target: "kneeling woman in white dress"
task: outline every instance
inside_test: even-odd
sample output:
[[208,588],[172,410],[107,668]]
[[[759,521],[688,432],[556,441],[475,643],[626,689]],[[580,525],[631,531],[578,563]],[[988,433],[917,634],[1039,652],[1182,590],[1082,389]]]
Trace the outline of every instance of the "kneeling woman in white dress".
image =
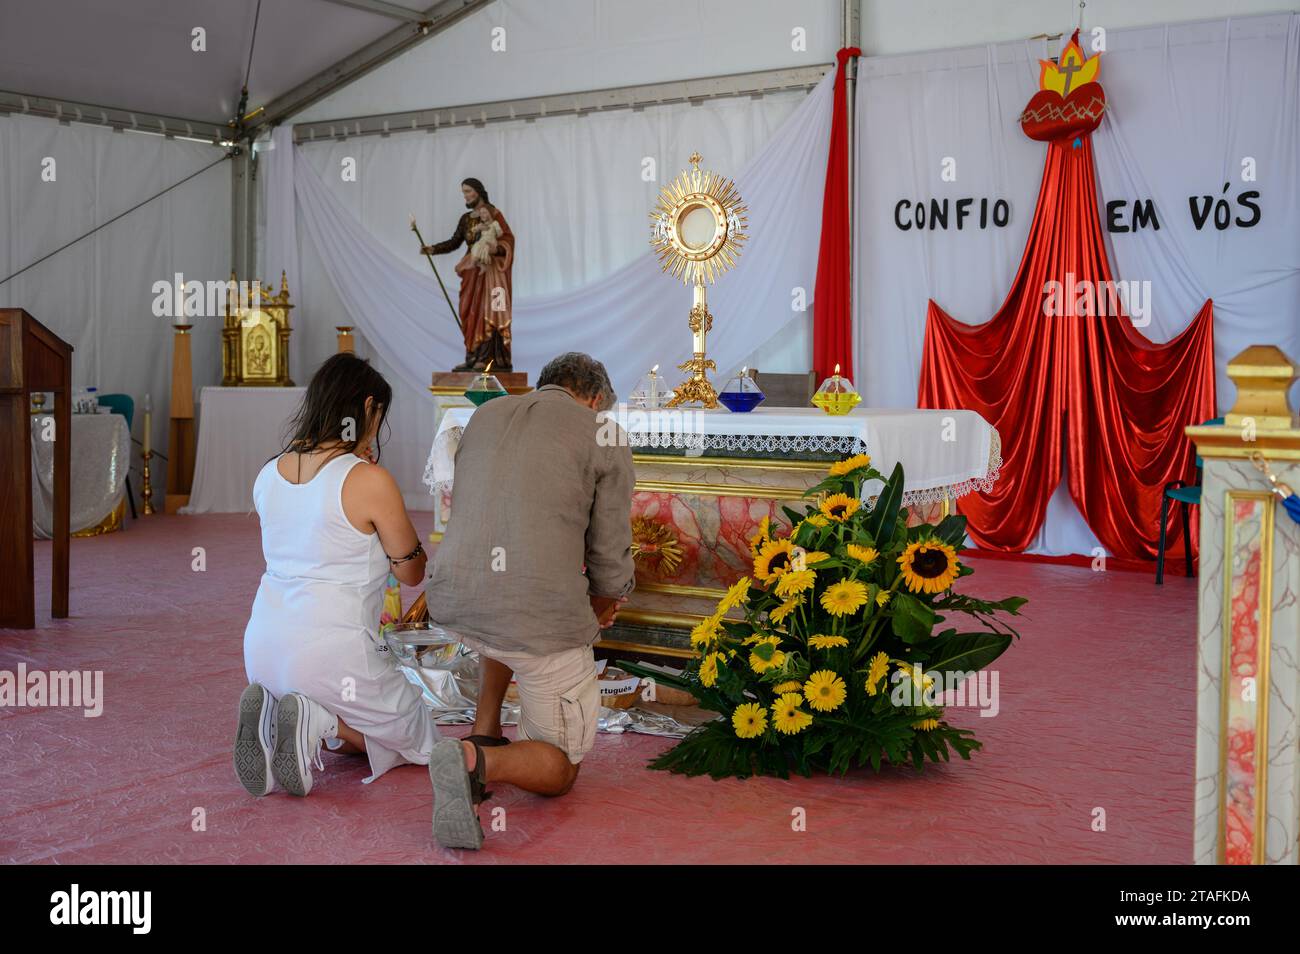
[[371,770],[370,781],[399,763],[427,764],[438,733],[417,689],[403,676],[377,636],[385,580],[390,569],[407,586],[423,583],[426,559],[394,478],[378,464],[378,436],[391,402],[391,386],[366,361],[343,352],[327,359],[311,380],[285,452],[265,464],[255,482],[253,498],[260,519],[265,568],[244,635],[245,666],[250,684],[241,696],[234,762],[240,782],[252,795],[266,795],[275,784],[298,796],[311,792],[313,764],[321,770],[320,745],[337,752],[367,754]]

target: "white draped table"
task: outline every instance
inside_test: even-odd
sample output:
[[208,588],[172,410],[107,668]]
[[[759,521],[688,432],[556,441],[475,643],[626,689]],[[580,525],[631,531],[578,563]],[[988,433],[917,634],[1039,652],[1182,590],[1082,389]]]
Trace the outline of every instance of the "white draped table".
[[[125,417],[105,411],[98,414],[71,414],[71,493],[70,528],[73,533],[89,530],[103,524],[124,502],[125,482],[130,464],[131,443]],[[52,537],[53,521],[53,441],[45,440],[43,423],[49,415],[35,415],[32,421],[32,472],[33,531],[38,540]]]
[[[869,453],[876,468],[887,475],[900,460],[905,470],[904,503],[911,505],[955,499],[974,490],[988,489],[997,478],[1001,462],[1000,434],[977,413],[964,410],[896,409],[856,409],[843,416],[831,416],[817,408],[759,408],[747,413],[733,413],[725,409],[705,410],[684,409],[645,411],[622,407],[610,413],[627,433],[630,445],[636,450],[675,449],[688,457],[740,452],[778,458],[794,453],[842,456]],[[461,434],[476,408],[447,408],[435,436],[423,478],[431,493],[449,490],[454,480],[454,458]]]
[[253,508],[252,495],[253,483],[262,466],[283,449],[288,425],[301,403],[306,388],[246,387],[204,387],[200,395],[200,418],[194,477],[189,503],[178,512],[187,514],[215,512],[248,512]]

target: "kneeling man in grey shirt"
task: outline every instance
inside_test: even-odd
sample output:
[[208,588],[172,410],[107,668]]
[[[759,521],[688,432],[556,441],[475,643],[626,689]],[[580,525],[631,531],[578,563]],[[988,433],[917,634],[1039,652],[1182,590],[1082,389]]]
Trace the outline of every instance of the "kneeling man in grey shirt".
[[[474,733],[466,740],[446,740],[435,746],[429,769],[434,788],[434,834],[444,847],[480,848],[483,838],[476,811],[486,782],[507,782],[536,793],[561,796],[571,788],[583,757],[593,747],[600,701],[592,646],[633,587],[630,514],[634,477],[631,452],[619,428],[600,422],[596,412],[612,408],[615,397],[603,364],[584,354],[566,353],[546,364],[532,393],[490,400],[472,414],[457,451],[450,521],[425,590],[431,619],[459,635],[482,659]],[[513,671],[522,711],[516,741],[506,746],[501,736],[500,707]]]

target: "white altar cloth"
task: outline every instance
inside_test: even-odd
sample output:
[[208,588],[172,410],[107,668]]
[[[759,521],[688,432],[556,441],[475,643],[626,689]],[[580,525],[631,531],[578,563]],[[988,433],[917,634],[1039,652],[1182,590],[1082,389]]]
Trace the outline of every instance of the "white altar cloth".
[[[747,413],[734,413],[722,408],[712,410],[686,409],[647,411],[621,406],[609,414],[626,430],[632,447],[680,448],[689,457],[707,450],[757,452],[776,457],[799,451],[816,451],[846,456],[856,453],[870,453],[876,468],[887,475],[900,460],[905,470],[904,503],[910,505],[960,497],[975,490],[988,490],[996,480],[1002,462],[999,432],[973,411],[959,410],[857,408],[845,415],[831,416],[817,408],[759,408]],[[448,408],[436,432],[423,479],[434,495],[450,488],[454,477],[454,460],[460,437],[475,408]],[[872,496],[878,488],[866,486],[863,493]]]
[[[131,460],[131,440],[124,416],[109,413],[105,407],[97,414],[71,414],[70,531],[74,533],[97,525],[114,512],[123,499],[126,479]],[[44,440],[45,421],[51,415],[41,414],[32,417],[32,496],[34,537],[48,540],[53,534],[53,491],[54,441]]]
[[189,503],[178,512],[186,514],[217,512],[247,513],[253,509],[252,488],[257,475],[263,465],[283,449],[288,424],[301,402],[306,388],[248,387],[206,387],[201,390],[199,428],[194,477]]

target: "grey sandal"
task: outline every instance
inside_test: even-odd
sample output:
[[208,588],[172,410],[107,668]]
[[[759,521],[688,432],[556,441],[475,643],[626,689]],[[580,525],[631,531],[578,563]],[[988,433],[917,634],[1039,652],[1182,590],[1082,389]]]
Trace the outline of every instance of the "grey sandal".
[[[430,757],[429,772],[434,798],[432,827],[435,840],[443,847],[477,850],[482,847],[484,837],[478,818],[473,783],[481,780],[473,778],[466,766],[463,748],[459,740],[447,739],[435,744]],[[482,775],[483,760],[479,751],[475,775]]]

